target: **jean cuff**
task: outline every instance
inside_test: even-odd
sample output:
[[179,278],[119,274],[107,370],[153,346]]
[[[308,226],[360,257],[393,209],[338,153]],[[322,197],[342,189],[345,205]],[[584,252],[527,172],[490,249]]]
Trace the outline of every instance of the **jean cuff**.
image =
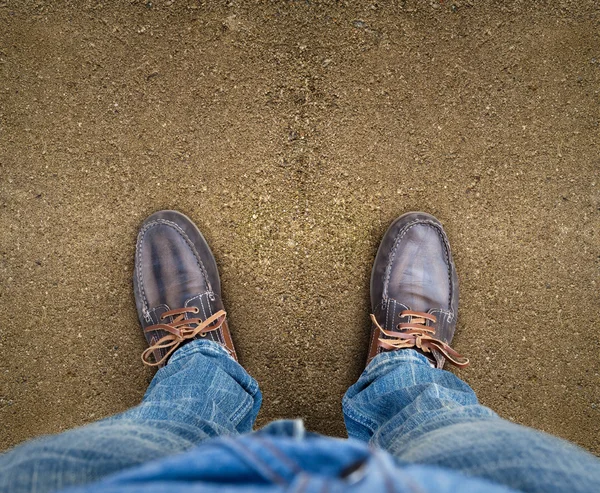
[[169,360],[169,364],[179,359],[184,358],[196,353],[210,354],[212,355],[219,356],[223,355],[232,358],[228,351],[219,344],[211,340],[203,339],[196,339],[182,346],[175,351]]
[[364,371],[373,372],[385,365],[403,363],[409,363],[421,365],[425,365],[433,369],[428,358],[424,355],[417,351],[412,349],[399,349],[401,350],[390,351],[381,353],[374,357]]

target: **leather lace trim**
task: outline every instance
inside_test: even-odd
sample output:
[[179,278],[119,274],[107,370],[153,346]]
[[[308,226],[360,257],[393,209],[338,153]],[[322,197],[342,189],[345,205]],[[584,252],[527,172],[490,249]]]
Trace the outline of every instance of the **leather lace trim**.
[[[160,317],[161,321],[168,317],[173,317],[173,321],[169,323],[161,323],[149,326],[144,329],[145,333],[161,330],[169,333],[157,341],[143,352],[141,356],[143,363],[149,366],[158,366],[167,360],[170,356],[184,341],[193,339],[198,336],[205,337],[207,333],[217,330],[221,328],[226,319],[226,312],[221,310],[205,320],[198,318],[185,318],[187,313],[197,314],[200,310],[196,307],[190,307],[171,310],[163,313]],[[159,360],[152,362],[149,358],[153,351],[170,348],[166,354]]]
[[394,350],[408,348],[416,348],[426,353],[433,353],[433,349],[439,351],[452,364],[461,368],[465,367],[469,364],[469,360],[461,355],[444,342],[434,337],[435,332],[435,328],[427,324],[427,320],[434,324],[438,320],[435,316],[427,313],[407,310],[401,312],[400,317],[408,317],[408,322],[399,324],[396,330],[389,331],[382,328],[377,321],[374,315],[371,313],[371,319],[376,328],[388,338],[378,337],[378,346],[387,350]]

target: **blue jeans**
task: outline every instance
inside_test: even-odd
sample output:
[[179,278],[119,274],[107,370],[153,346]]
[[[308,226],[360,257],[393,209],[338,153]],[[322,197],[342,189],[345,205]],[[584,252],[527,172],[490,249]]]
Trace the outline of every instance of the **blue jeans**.
[[[175,480],[187,474],[187,482],[211,479],[207,485],[215,486],[218,477],[231,478],[237,474],[250,486],[245,491],[280,491],[267,488],[270,478],[288,478],[288,487],[300,469],[318,468],[320,481],[334,473],[340,473],[359,460],[376,462],[381,471],[398,467],[401,473],[367,475],[366,481],[389,481],[400,491],[407,484],[420,487],[420,491],[449,491],[459,483],[464,491],[492,491],[494,486],[485,482],[523,491],[600,491],[600,461],[589,453],[561,439],[505,421],[489,409],[479,404],[471,388],[451,373],[431,367],[424,356],[412,350],[402,350],[377,356],[343,398],[343,410],[350,440],[345,441],[303,434],[298,423],[277,422],[266,432],[249,434],[261,404],[261,394],[256,381],[218,345],[210,341],[198,340],[185,345],[174,354],[167,366],[158,371],[140,405],[119,415],[54,436],[40,438],[21,445],[0,456],[0,492],[49,492],[80,485],[82,491],[137,491],[143,482]],[[260,454],[271,454],[255,464],[246,451],[255,449]],[[279,472],[271,476],[264,468]],[[170,491],[188,491],[183,486]],[[236,462],[233,456],[246,458]]]

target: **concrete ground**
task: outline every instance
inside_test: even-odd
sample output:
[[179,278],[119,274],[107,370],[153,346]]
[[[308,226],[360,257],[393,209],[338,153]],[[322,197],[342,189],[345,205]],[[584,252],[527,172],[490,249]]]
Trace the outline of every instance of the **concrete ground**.
[[143,218],[161,208],[179,209],[195,220],[211,244],[220,266],[227,309],[242,363],[261,384],[265,399],[258,426],[274,418],[303,417],[314,431],[344,436],[340,399],[362,370],[369,330],[368,281],[378,242],[392,219],[409,210],[425,210],[444,222],[455,253],[461,286],[461,302],[456,349],[471,358],[472,366],[457,373],[475,389],[483,403],[508,419],[564,437],[600,455],[600,317],[598,289],[600,261],[600,8],[595,0],[518,1],[414,0],[347,2],[290,1],[266,2],[167,0],[109,2],[0,0],[0,445],[2,449],[37,435],[58,432],[123,410],[139,402],[153,373],[139,361],[144,345],[135,310],[131,283],[135,237]]

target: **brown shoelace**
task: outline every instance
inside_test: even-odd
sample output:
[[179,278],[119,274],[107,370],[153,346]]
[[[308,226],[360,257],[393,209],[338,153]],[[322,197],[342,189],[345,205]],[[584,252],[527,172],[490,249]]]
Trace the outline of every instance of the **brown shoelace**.
[[409,322],[405,323],[400,323],[397,327],[398,331],[388,331],[382,328],[378,323],[374,315],[371,313],[371,319],[380,332],[390,339],[379,338],[378,341],[379,346],[388,350],[392,350],[415,347],[426,353],[435,349],[443,354],[450,363],[461,368],[465,367],[469,364],[469,360],[458,353],[447,344],[440,340],[433,337],[435,330],[433,327],[425,325],[427,321],[436,322],[436,317],[428,313],[406,310],[401,312],[401,317],[409,317]]
[[[185,318],[187,313],[197,314],[200,310],[196,307],[190,307],[171,310],[162,314],[160,318],[161,321],[168,317],[173,316],[173,321],[169,323],[161,323],[149,326],[143,330],[147,332],[162,330],[169,333],[156,342],[142,353],[142,361],[149,366],[158,366],[168,359],[169,357],[184,341],[194,339],[196,336],[205,337],[208,332],[214,331],[220,329],[226,318],[226,312],[221,310],[205,320],[198,318]],[[170,348],[166,354],[158,361],[152,362],[149,358],[153,351]]]

